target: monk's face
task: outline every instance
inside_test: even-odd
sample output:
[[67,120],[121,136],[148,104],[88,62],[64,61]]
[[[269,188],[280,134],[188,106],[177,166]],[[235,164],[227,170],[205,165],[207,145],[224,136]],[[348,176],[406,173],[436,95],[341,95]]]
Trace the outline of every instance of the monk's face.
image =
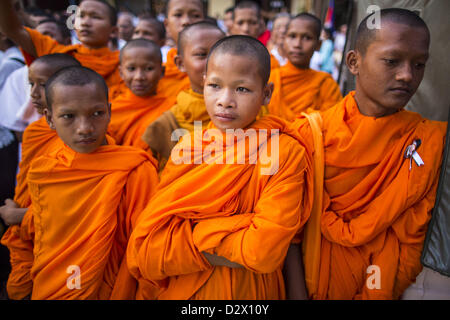
[[218,30],[210,29],[197,29],[192,32],[192,34],[188,35],[184,42],[183,52],[182,56],[177,56],[175,59],[177,66],[182,72],[186,72],[189,78],[192,90],[198,93],[203,93],[203,77],[205,73],[207,57],[212,46],[219,40],[223,38],[223,34]]
[[423,29],[402,24],[382,21],[382,28],[376,32],[375,38],[368,46],[364,55],[355,51],[348,52],[347,63],[351,72],[356,76],[356,89],[355,98],[361,113],[368,116],[382,116],[394,113],[405,106],[416,91],[424,75],[425,65],[428,58],[429,37],[427,31]]
[[257,13],[256,9],[252,8],[242,8],[240,9],[234,9],[234,17],[232,30],[231,34],[236,35],[247,35],[257,39],[261,31],[260,26],[260,20]]
[[36,109],[39,114],[44,114],[44,110],[47,106],[45,96],[45,83],[54,72],[53,68],[47,64],[39,61],[36,61],[31,64],[28,71],[28,75],[29,83],[31,87],[31,91],[30,95],[32,106]]
[[73,150],[80,153],[90,153],[96,150],[102,145],[106,144],[105,134],[110,120],[110,109],[104,89],[94,83],[81,86],[68,86],[61,84],[56,84],[52,89],[53,94],[52,103],[52,110],[45,109],[45,115],[50,127],[55,130],[62,141]]
[[107,46],[112,34],[117,31],[117,28],[111,24],[108,8],[106,5],[98,1],[86,0],[82,2],[81,1],[79,13],[75,21],[75,28],[79,39],[82,44],[93,49]]
[[203,9],[201,1],[197,0],[170,0],[169,5],[168,3],[167,17],[164,22],[167,31],[170,37],[177,43],[178,39],[178,35],[184,27],[204,19]]
[[62,34],[56,23],[52,22],[46,22],[41,24],[36,27],[36,30],[42,34],[45,35],[49,36],[58,42],[62,44],[66,44]]
[[251,57],[247,55],[235,55],[228,53],[222,53],[218,52],[211,56],[208,63],[208,70],[205,78],[204,97],[207,111],[214,125],[220,130],[245,128],[254,122],[260,110],[261,106],[269,103],[273,88],[273,84],[264,84],[258,71],[260,67],[258,62],[255,57]]
[[278,46],[282,46],[287,29],[287,27],[290,21],[290,17],[279,17],[274,21],[273,26],[271,38],[273,38],[274,43]]
[[118,35],[119,39],[124,39],[122,40],[128,41],[130,40],[133,34],[134,27],[133,24],[132,16],[131,16],[127,14],[122,14],[124,15],[119,16],[117,22],[118,31]]
[[132,48],[126,48],[122,55],[120,67],[120,74],[126,85],[136,96],[140,96],[142,97],[156,94],[156,90],[158,82],[163,75],[163,71],[161,61],[158,61],[158,57],[152,49],[141,47],[134,47]]
[[165,40],[164,38],[160,38],[160,36],[157,30],[155,25],[151,22],[146,20],[140,20],[135,29],[133,34],[132,39],[138,39],[140,38],[149,40],[153,41],[159,45],[160,47],[164,46]]
[[316,33],[314,22],[310,21],[307,19],[293,19],[289,24],[284,38],[283,45],[284,51],[289,61],[296,67],[301,69],[305,69],[309,68],[311,58],[319,44],[318,36]]

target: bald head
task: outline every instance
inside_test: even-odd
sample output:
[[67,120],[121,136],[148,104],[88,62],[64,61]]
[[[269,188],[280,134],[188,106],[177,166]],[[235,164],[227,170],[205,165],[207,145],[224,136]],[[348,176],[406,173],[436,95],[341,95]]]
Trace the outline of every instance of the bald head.
[[112,26],[116,26],[117,24],[117,13],[116,9],[107,2],[108,1],[102,0],[82,0],[80,3],[87,1],[93,1],[102,3],[108,15],[110,22]]
[[206,69],[208,67],[208,63],[212,56],[219,54],[228,54],[242,56],[247,56],[253,59],[258,63],[259,71],[258,71],[264,84],[266,84],[269,78],[271,68],[270,55],[266,47],[258,40],[250,36],[242,35],[231,35],[220,40],[212,47],[208,56]]
[[183,56],[185,46],[188,39],[190,35],[194,34],[200,30],[211,30],[216,31],[224,36],[225,36],[225,34],[218,26],[211,23],[212,22],[204,21],[200,21],[187,26],[179,33],[178,40],[177,49],[179,56]]
[[85,67],[79,66],[70,66],[62,69],[58,71],[50,77],[46,83],[45,91],[45,95],[47,100],[47,106],[50,111],[52,107],[53,97],[54,88],[59,85],[70,86],[83,86],[91,84],[95,84],[98,90],[103,90],[107,101],[108,101],[108,88],[105,81],[101,75],[91,69]]
[[120,63],[123,63],[123,59],[125,52],[133,48],[144,48],[148,49],[151,54],[152,57],[155,57],[155,60],[162,64],[162,57],[161,53],[160,48],[155,42],[150,40],[140,38],[138,39],[133,39],[127,42],[125,46],[121,49],[119,57],[120,57]]
[[[380,25],[382,29],[389,23],[395,23],[409,26],[412,28],[419,28],[425,30],[429,37],[430,33],[426,23],[414,12],[406,9],[396,8],[380,9]],[[373,18],[376,13],[376,11],[363,19],[357,29],[355,49],[364,56],[370,44],[377,39],[378,29],[369,27],[369,19]]]
[[81,63],[76,59],[70,55],[61,53],[57,53],[53,54],[50,54],[39,57],[33,61],[33,65],[35,63],[42,63],[47,65],[54,73],[64,68],[74,66],[81,66]]
[[258,3],[257,3],[253,1],[241,1],[234,7],[233,14],[233,18],[234,20],[236,10],[247,9],[251,9],[255,11],[258,19],[261,17],[261,9]]
[[308,21],[312,23],[314,27],[314,32],[317,37],[318,40],[320,37],[322,27],[322,23],[321,20],[317,17],[311,14],[304,12],[306,13],[301,13],[297,15],[292,18],[291,19],[287,27],[288,30],[290,25],[291,21],[298,19],[304,20]]

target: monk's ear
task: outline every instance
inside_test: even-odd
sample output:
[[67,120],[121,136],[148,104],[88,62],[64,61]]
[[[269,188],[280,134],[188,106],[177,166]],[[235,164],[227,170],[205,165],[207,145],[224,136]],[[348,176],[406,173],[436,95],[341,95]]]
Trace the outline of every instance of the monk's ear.
[[55,126],[53,122],[52,116],[52,112],[47,108],[43,109],[44,115],[49,126],[52,130],[56,130]]
[[270,82],[266,84],[263,90],[264,99],[263,100],[263,105],[268,105],[270,102],[273,92],[274,88],[274,83],[272,82]]
[[346,55],[346,63],[349,70],[354,76],[358,75],[359,71],[360,57],[360,53],[354,50],[350,50]]
[[174,61],[178,69],[182,72],[186,72],[186,69],[185,69],[183,60],[181,56],[180,55],[176,55],[174,58]]

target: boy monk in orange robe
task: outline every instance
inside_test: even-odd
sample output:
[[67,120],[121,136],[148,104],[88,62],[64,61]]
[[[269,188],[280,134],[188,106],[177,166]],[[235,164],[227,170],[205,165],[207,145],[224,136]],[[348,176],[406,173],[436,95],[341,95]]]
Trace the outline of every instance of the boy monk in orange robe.
[[[262,18],[261,11],[259,4],[253,1],[241,1],[234,7],[232,19],[233,19],[233,25],[231,29],[231,35],[245,35],[250,36],[256,39],[260,36],[261,32],[261,26],[260,22]],[[275,69],[280,67],[278,60],[270,53],[271,63],[271,69]]]
[[158,90],[168,96],[175,96],[180,92],[189,88],[189,81],[188,76],[185,71],[179,69],[174,59],[179,55],[178,50],[178,37],[180,32],[187,26],[193,23],[201,21],[204,19],[204,9],[202,0],[169,0],[166,4],[166,10],[165,8],[166,18],[164,21],[164,25],[167,31],[169,37],[173,39],[177,47],[170,49],[167,54],[167,61],[165,65],[165,72],[164,76],[159,83]]
[[12,7],[12,1],[9,0],[0,2],[0,30],[9,38],[19,45],[26,54],[28,64],[35,58],[44,55],[54,53],[66,53],[74,56],[82,65],[92,69],[103,76],[108,86],[115,89],[110,90],[111,97],[114,97],[116,90],[118,93],[121,81],[118,68],[119,64],[119,51],[111,51],[108,47],[110,36],[116,29],[117,16],[114,8],[109,5],[106,1],[96,0],[85,0],[80,3],[79,12],[76,16],[74,26],[81,44],[71,45],[62,45],[48,36],[44,36],[35,30],[22,26],[15,11]]
[[157,86],[159,81],[163,75],[162,58],[159,46],[152,41],[144,39],[135,39],[128,42],[121,51],[120,58],[120,74],[124,81],[126,88],[123,93],[113,100],[111,104],[111,121],[108,128],[108,132],[115,140],[117,144],[122,145],[135,146],[147,150],[149,149],[148,145],[142,141],[142,137],[148,125],[155,120],[164,112],[169,109],[174,105],[176,97],[169,97],[157,92]]
[[269,108],[269,112],[282,117],[288,120],[292,120],[303,112],[315,110],[325,110],[333,106],[340,101],[342,97],[339,86],[329,73],[313,70],[309,68],[311,57],[319,45],[319,39],[321,31],[321,21],[316,17],[307,13],[301,13],[295,17],[289,22],[283,44],[288,60],[287,64],[277,69],[272,71],[270,81],[274,82],[274,93]]
[[149,17],[142,17],[144,18],[139,18],[139,22],[134,29],[132,39],[145,39],[153,41],[160,47],[162,47],[165,45],[166,37],[166,31],[163,23],[155,18]]
[[[306,227],[318,241],[309,242],[306,236],[304,262],[309,295],[314,299],[398,299],[406,288],[411,284],[422,269],[420,258],[427,227],[435,200],[447,123],[427,120],[417,114],[403,109],[417,89],[423,77],[429,53],[430,33],[424,21],[413,12],[403,9],[393,8],[380,10],[380,29],[369,29],[368,22],[370,15],[361,22],[357,32],[356,47],[347,54],[346,62],[350,70],[356,77],[356,90],[350,93],[336,106],[322,113],[322,127],[324,155],[324,200],[323,211],[318,217],[317,224]],[[311,144],[313,132],[308,122],[300,118],[295,123],[307,143]]]
[[149,146],[153,154],[159,161],[161,170],[169,157],[172,149],[176,144],[178,139],[173,138],[173,131],[180,128],[192,132],[194,128],[194,121],[201,121],[204,126],[208,125],[209,117],[203,99],[203,78],[206,68],[206,59],[210,49],[216,42],[225,36],[222,30],[213,24],[206,22],[197,22],[186,27],[180,34],[178,44],[178,54],[175,60],[179,69],[187,74],[190,85],[189,89],[181,91],[176,98],[176,103],[151,124],[146,130],[143,139]]
[[[83,67],[68,67],[59,71],[47,81],[45,91],[48,107],[43,111],[50,127],[56,131],[60,139],[59,147],[33,161],[28,174],[28,182],[32,203],[20,227],[20,235],[24,242],[33,244],[27,252],[24,247],[7,244],[11,252],[12,271],[8,284],[8,293],[12,299],[20,299],[30,294],[32,299],[91,299],[134,298],[134,284],[123,259],[128,237],[136,218],[150,198],[157,183],[157,175],[153,160],[144,152],[136,148],[116,145],[106,132],[110,117],[110,108],[108,102],[108,89],[102,77],[90,69]],[[29,290],[16,290],[14,272],[22,272],[25,267],[29,272],[29,281],[24,284]]]
[[[309,215],[312,201],[312,188],[311,153],[303,147],[295,130],[283,119],[269,115],[256,120],[262,106],[270,100],[273,86],[267,83],[270,72],[270,56],[263,44],[250,36],[238,36],[226,37],[215,44],[209,55],[204,90],[206,107],[212,121],[205,130],[184,136],[174,149],[161,178],[157,192],[139,218],[128,245],[128,266],[142,288],[137,298],[147,298],[145,287],[155,284],[162,288],[156,299],[285,299],[285,287],[282,274],[282,267],[289,245],[295,234],[301,230]],[[270,160],[262,155],[269,150],[271,154]]]

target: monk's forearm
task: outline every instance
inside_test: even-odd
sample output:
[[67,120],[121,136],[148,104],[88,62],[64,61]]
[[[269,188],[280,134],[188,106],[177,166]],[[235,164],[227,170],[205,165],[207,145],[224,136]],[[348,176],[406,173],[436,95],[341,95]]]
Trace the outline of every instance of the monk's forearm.
[[30,36],[23,26],[19,18],[19,16],[16,10],[13,6],[13,0],[2,0],[0,3],[0,30],[4,35],[15,43],[32,56],[36,56],[36,50]]
[[216,266],[223,266],[231,268],[243,268],[243,266],[237,263],[231,261],[221,256],[215,255],[216,254],[211,254],[207,252],[202,252],[204,256],[208,261],[211,265]]
[[305,280],[304,273],[301,246],[297,244],[291,244],[288,250],[285,262],[283,271],[285,282],[287,299],[292,300],[304,300],[308,299],[308,297]]

